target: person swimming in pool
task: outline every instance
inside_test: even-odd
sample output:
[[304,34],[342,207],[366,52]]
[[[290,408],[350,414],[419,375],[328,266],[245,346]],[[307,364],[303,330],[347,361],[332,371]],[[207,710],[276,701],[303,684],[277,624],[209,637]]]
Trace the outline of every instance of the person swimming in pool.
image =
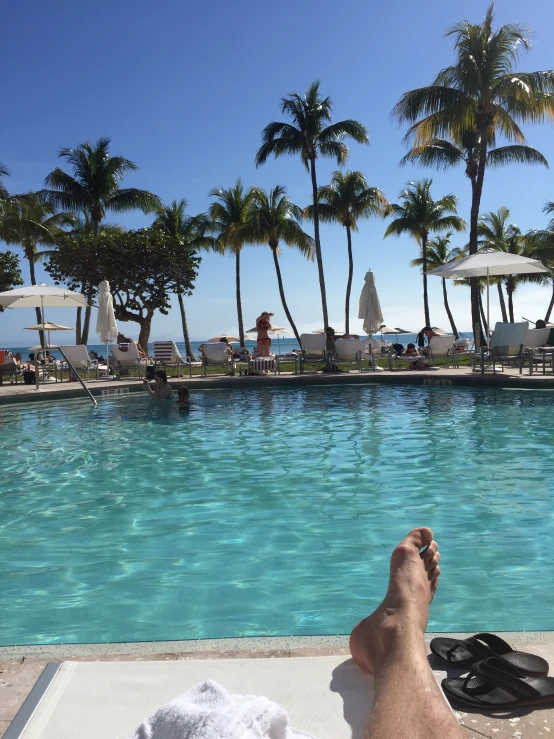
[[172,390],[168,383],[165,371],[161,370],[157,370],[154,374],[155,388],[151,387],[147,379],[143,379],[143,385],[152,398],[159,400],[172,400],[173,396]]
[[190,400],[190,392],[188,387],[183,385],[184,386],[179,386],[177,393],[178,393],[178,399],[176,402],[177,407],[180,409],[190,409],[192,403]]

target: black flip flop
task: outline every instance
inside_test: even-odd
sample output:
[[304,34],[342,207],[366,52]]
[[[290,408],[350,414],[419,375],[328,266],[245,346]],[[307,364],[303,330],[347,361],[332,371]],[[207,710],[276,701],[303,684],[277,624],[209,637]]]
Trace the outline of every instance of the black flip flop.
[[493,657],[500,657],[525,675],[532,677],[547,676],[549,668],[548,663],[541,657],[524,652],[514,651],[507,642],[496,635],[488,633],[481,633],[464,640],[438,637],[432,640],[430,646],[432,652],[443,661],[452,666],[459,668],[470,667],[477,662]]
[[442,689],[450,701],[485,710],[496,710],[515,709],[521,707],[554,704],[554,677],[527,678],[521,672],[500,658],[493,657],[475,664],[466,678],[447,678],[442,681]]

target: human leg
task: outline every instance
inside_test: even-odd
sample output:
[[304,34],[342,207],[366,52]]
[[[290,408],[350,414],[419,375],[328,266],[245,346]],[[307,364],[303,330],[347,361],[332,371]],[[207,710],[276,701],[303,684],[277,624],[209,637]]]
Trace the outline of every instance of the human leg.
[[420,528],[412,531],[394,550],[391,558],[390,579],[386,596],[377,610],[354,628],[350,640],[350,647],[353,658],[362,669],[373,673],[375,682],[375,700],[367,732],[367,739],[463,739],[463,733],[442,694],[428,663],[424,638],[428,617],[428,609],[437,587],[440,572],[438,547],[429,528]]

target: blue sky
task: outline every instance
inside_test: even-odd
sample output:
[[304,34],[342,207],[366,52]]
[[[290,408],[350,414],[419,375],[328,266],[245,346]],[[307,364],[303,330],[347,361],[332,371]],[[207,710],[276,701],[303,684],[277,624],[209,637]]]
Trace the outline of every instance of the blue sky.
[[[352,144],[347,168],[363,170],[370,184],[379,186],[392,201],[407,181],[433,176],[435,197],[454,191],[460,198],[459,213],[469,217],[469,183],[460,168],[444,174],[411,167],[400,169],[403,131],[390,118],[390,111],[404,91],[430,83],[435,73],[453,59],[452,43],[442,35],[446,27],[463,18],[480,22],[488,3],[470,0],[460,4],[399,0],[393,5],[356,0],[286,0],[273,4],[247,0],[202,2],[129,0],[97,0],[93,6],[68,0],[26,0],[4,6],[1,61],[4,71],[0,158],[13,172],[7,183],[12,192],[40,188],[47,173],[58,164],[58,148],[105,136],[112,137],[112,151],[134,160],[141,169],[124,183],[154,191],[165,201],[186,197],[191,214],[208,209],[210,188],[231,186],[240,175],[246,185],[285,185],[292,200],[302,206],[310,202],[310,180],[298,159],[288,156],[255,169],[254,160],[262,129],[270,120],[281,120],[279,98],[293,91],[302,92],[316,78],[334,103],[334,119],[354,118],[367,125],[371,146]],[[423,324],[420,274],[408,264],[418,251],[409,237],[383,239],[384,221],[368,221],[354,237],[355,268],[351,311],[352,327],[358,327],[357,300],[367,268],[374,270],[386,323],[416,330]],[[514,166],[487,173],[482,212],[508,205],[514,222],[524,229],[543,226],[548,221],[541,212],[545,199],[554,200],[552,170]],[[192,339],[236,330],[233,259],[205,253],[193,297],[186,301]],[[520,68],[526,71],[553,68],[551,37],[554,6],[550,0],[497,0],[496,23],[521,21],[535,30],[533,51],[521,60]],[[264,309],[275,313],[275,322],[286,326],[269,248],[251,247],[243,255],[243,309],[247,325]],[[287,248],[280,263],[292,314],[302,331],[322,326],[316,267]],[[343,227],[322,227],[322,245],[331,323],[339,328],[344,325],[344,295],[347,274],[346,239]],[[6,311],[0,315],[0,344],[22,344],[29,340],[22,328],[35,318],[29,311]],[[549,298],[549,290],[523,286],[515,296],[516,316],[542,317]],[[554,163],[554,138],[551,126],[526,126],[528,141]],[[450,286],[451,305],[459,327],[469,329],[469,291]],[[182,338],[177,309],[153,322],[152,338]],[[429,278],[432,324],[447,327],[439,279]],[[139,212],[109,218],[131,228],[146,225],[150,220]],[[318,182],[325,183],[336,166],[328,160],[318,160]],[[47,314],[53,320],[74,324],[66,309]],[[138,324],[128,324],[127,331],[138,337]],[[493,299],[491,319],[500,317]],[[28,284],[28,267],[22,266]],[[464,244],[463,234],[454,243]]]

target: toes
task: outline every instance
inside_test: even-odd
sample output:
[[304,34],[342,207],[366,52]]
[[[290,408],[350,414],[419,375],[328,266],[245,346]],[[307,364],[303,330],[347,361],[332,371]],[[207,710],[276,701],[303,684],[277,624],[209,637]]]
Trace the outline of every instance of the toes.
[[438,567],[440,560],[440,553],[436,552],[431,559],[429,563],[426,567],[429,580],[433,579],[436,575],[435,576],[435,572]]
[[427,569],[429,568],[435,555],[437,554],[438,550],[438,545],[436,541],[432,540],[428,546],[420,555]]
[[402,543],[411,547],[415,547],[419,550],[430,545],[433,539],[433,532],[428,528],[422,527],[413,530],[406,536]]

